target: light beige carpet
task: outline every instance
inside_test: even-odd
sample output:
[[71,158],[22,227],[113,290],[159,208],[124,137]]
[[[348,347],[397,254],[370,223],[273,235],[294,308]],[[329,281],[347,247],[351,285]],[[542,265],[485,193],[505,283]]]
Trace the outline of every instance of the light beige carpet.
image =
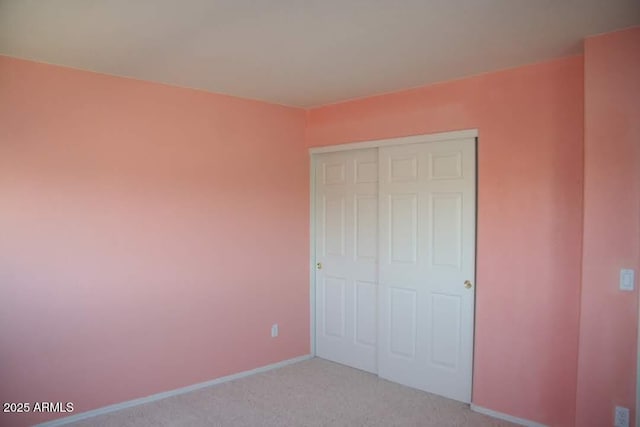
[[514,426],[509,423],[473,412],[464,404],[382,380],[371,374],[320,359],[315,358],[275,370],[109,414],[70,424],[74,426],[111,426],[116,427],[139,426],[215,426],[277,427],[328,426],[377,426],[381,427],[404,426],[446,427],[461,426],[477,427],[484,426]]

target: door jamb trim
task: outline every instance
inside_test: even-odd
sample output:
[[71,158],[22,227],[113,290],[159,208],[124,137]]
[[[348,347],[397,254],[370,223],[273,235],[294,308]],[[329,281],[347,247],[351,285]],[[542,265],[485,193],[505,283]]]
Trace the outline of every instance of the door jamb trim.
[[310,155],[323,153],[370,148],[375,148],[383,146],[405,145],[406,144],[432,142],[438,142],[455,139],[474,138],[478,137],[478,129],[468,129],[462,130],[438,133],[415,135],[402,137],[354,142],[335,145],[314,147],[309,148]]

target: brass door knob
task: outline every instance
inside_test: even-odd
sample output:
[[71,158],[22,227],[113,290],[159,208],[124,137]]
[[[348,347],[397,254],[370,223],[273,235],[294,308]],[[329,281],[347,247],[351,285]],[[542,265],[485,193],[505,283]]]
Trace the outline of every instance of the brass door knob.
[[321,262],[319,262],[316,264],[316,268],[319,270],[323,268],[321,267],[323,267]]
[[468,289],[472,288],[473,285],[472,285],[471,281],[467,280],[464,282],[464,286],[467,290]]

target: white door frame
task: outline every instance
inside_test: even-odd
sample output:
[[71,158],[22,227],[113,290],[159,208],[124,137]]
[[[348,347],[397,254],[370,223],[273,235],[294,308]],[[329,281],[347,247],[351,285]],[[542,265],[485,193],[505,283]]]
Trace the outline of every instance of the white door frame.
[[635,423],[636,427],[640,427],[640,292],[636,292],[638,293],[638,318],[637,341],[637,356],[636,389],[636,400],[635,417],[636,421]]
[[[312,356],[316,356],[316,309],[316,300],[315,296],[316,290],[315,276],[316,260],[315,245],[316,241],[315,226],[315,165],[315,154],[388,146],[462,139],[465,138],[478,138],[478,129],[467,129],[462,130],[438,133],[407,136],[395,138],[374,140],[341,144],[328,146],[314,147],[309,148],[310,160],[310,262],[309,266],[310,270],[310,352]],[[478,153],[476,149],[476,162]]]

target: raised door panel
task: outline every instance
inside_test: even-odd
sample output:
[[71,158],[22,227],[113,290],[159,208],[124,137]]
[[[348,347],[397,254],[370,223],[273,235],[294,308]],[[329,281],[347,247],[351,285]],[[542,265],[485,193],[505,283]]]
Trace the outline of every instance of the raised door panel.
[[417,312],[417,292],[411,289],[390,287],[389,313],[389,324],[388,329],[390,334],[388,351],[392,355],[404,358],[411,359],[415,357],[416,342]]
[[448,369],[457,370],[459,363],[460,348],[461,308],[461,300],[460,296],[453,296],[434,292],[431,296],[431,342],[430,361],[434,365]]
[[355,342],[360,345],[371,347],[375,351],[374,347],[377,340],[376,314],[377,316],[377,284],[373,282],[356,281],[356,285],[355,330]]
[[377,259],[377,195],[373,194],[356,194],[354,198],[354,203],[355,235],[354,241],[355,246],[354,251],[355,260],[368,263],[375,263]]
[[323,329],[324,335],[340,338],[345,337],[345,319],[346,315],[345,310],[346,303],[345,298],[346,278],[332,277],[325,276],[323,282],[322,287],[324,291],[323,296]]
[[453,268],[459,270],[461,266],[462,248],[462,193],[433,193],[431,196],[431,214],[429,218],[431,233],[430,232],[431,240],[430,251],[432,262],[432,266],[437,267]]
[[389,225],[388,229],[389,237],[389,259],[391,263],[399,263],[414,264],[417,259],[417,239],[418,199],[417,194],[394,194],[388,196],[389,216]]
[[321,217],[323,233],[322,235],[323,243],[323,255],[328,256],[345,256],[346,224],[346,211],[345,195],[341,194],[329,194],[322,197],[322,208]]

